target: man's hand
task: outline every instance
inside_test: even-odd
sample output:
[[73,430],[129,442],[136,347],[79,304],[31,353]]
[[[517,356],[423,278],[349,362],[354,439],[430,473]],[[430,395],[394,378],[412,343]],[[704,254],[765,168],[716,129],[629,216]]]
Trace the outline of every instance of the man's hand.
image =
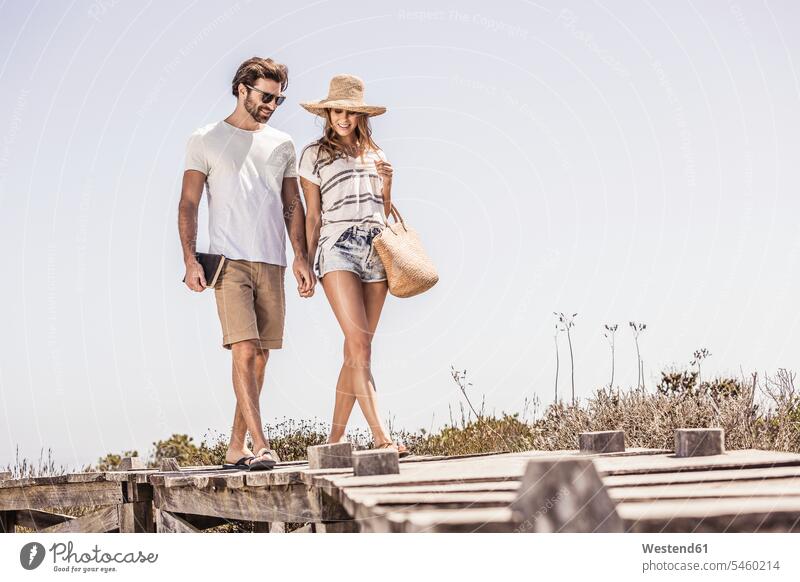
[[206,288],[206,282],[202,266],[200,264],[195,258],[190,258],[185,261],[186,268],[185,283],[192,291],[201,292]]
[[313,272],[309,267],[307,259],[296,255],[293,262],[293,272],[298,283],[298,292],[301,297],[307,298],[313,296],[316,283],[316,278]]

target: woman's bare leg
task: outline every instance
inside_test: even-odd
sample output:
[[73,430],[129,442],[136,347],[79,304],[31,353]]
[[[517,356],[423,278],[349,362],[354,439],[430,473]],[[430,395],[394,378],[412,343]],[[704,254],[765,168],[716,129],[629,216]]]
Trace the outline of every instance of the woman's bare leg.
[[[357,400],[371,430],[376,445],[390,441],[389,436],[382,424],[377,410],[376,393],[370,367],[372,338],[383,301],[378,306],[376,301],[379,295],[368,289],[372,326],[367,316],[366,299],[361,281],[355,274],[347,271],[333,271],[326,274],[321,281],[327,297],[345,337],[344,346],[344,361],[340,374],[340,380],[337,384],[337,405],[334,412],[334,425],[328,442],[337,442],[342,436],[352,408],[353,399]],[[340,390],[345,393],[340,399],[338,396]]]
[[[377,327],[388,290],[388,285],[386,281],[362,283],[362,290],[367,321],[367,326],[370,333],[370,340],[373,337]],[[373,398],[369,399],[369,403],[373,408],[370,414],[380,417],[377,406],[376,384],[370,368],[369,371],[370,380],[370,384],[373,390]],[[379,436],[373,433],[375,447],[391,441],[388,431],[384,431],[384,434]],[[365,411],[365,418],[367,414]]]
[[327,443],[337,443],[343,441],[346,429],[347,422],[352,411],[356,398],[352,391],[346,383],[345,367],[342,367],[337,381],[335,401],[331,431]]

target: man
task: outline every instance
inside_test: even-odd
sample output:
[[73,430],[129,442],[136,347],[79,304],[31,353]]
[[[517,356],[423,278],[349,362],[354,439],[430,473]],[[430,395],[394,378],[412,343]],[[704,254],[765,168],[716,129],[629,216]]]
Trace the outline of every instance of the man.
[[[223,346],[232,351],[233,384],[237,402],[230,443],[225,457],[226,465],[249,470],[269,470],[279,461],[263,431],[259,402],[269,350],[282,348],[285,310],[284,277],[286,266],[284,226],[295,254],[292,267],[301,297],[311,297],[316,280],[308,264],[305,230],[305,217],[299,194],[294,144],[287,134],[266,124],[285,97],[281,94],[288,85],[288,68],[271,60],[254,57],[241,64],[232,81],[232,91],[237,100],[236,109],[225,119],[194,131],[188,142],[179,211],[179,230],[186,270],[186,285],[193,291],[202,292],[206,283],[202,268],[195,257],[198,207],[205,186],[208,192],[210,253],[225,255],[226,261],[215,288],[215,296],[223,333]],[[255,455],[246,447],[246,430],[251,434]]]

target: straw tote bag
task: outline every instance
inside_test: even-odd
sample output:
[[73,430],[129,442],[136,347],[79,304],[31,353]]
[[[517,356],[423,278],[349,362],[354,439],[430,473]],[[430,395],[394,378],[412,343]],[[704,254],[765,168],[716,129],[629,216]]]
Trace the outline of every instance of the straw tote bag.
[[387,223],[384,229],[374,237],[373,244],[386,272],[390,294],[399,297],[411,297],[419,294],[431,288],[438,280],[438,276],[435,266],[423,248],[417,232],[406,225],[393,203],[390,214],[395,218],[394,224]]

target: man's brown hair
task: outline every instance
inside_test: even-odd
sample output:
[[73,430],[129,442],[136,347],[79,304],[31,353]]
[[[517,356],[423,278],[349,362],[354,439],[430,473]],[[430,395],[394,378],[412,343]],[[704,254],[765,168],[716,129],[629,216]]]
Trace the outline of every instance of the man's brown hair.
[[253,86],[256,81],[260,78],[270,79],[280,83],[282,92],[288,87],[288,68],[284,65],[276,62],[269,58],[252,57],[241,64],[238,69],[232,81],[232,94],[238,98],[238,85],[241,84]]

